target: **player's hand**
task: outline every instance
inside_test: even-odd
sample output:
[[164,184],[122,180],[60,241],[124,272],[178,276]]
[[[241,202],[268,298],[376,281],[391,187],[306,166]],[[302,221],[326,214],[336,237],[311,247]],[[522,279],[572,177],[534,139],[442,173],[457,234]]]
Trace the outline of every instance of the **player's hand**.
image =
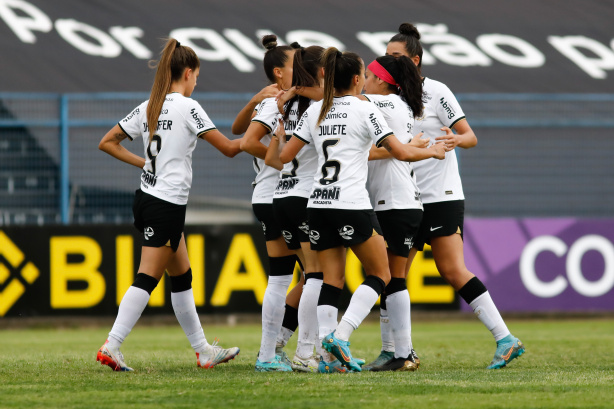
[[286,135],[284,125],[282,118],[279,118],[279,122],[277,127],[275,131],[275,136],[277,140],[278,140],[280,144],[285,144],[286,142]]
[[419,134],[415,135],[409,143],[409,145],[420,148],[424,148],[428,147],[430,139],[431,138],[427,138],[423,139],[420,137],[425,133],[421,132]]
[[296,89],[295,87],[291,87],[288,91],[281,90],[276,94],[276,99],[279,112],[283,115],[284,113],[284,107],[286,103],[296,95]]
[[264,88],[254,96],[253,100],[258,103],[262,102],[264,99],[269,98],[275,97],[279,92],[279,88],[277,84],[273,84]]
[[453,133],[451,129],[446,127],[439,128],[446,133],[446,135],[440,136],[434,139],[438,142],[443,142],[445,146],[446,151],[450,151],[454,149],[460,143],[460,139],[457,135]]
[[439,142],[435,144],[428,148],[429,149],[433,150],[433,158],[440,160],[446,159],[445,158],[445,154],[446,152],[445,145],[443,142]]

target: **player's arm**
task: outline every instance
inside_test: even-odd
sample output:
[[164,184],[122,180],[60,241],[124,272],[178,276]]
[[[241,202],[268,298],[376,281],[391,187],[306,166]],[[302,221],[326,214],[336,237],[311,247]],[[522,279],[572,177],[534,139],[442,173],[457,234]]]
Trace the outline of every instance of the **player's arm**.
[[232,140],[229,139],[217,129],[213,129],[197,135],[208,142],[223,154],[228,157],[232,158],[241,152],[240,144],[241,142],[241,138],[236,139]]
[[277,84],[273,84],[264,88],[252,98],[244,108],[237,115],[231,127],[231,132],[236,135],[243,134],[248,129],[251,120],[254,116],[257,105],[265,99],[275,97],[279,91]]
[[443,143],[437,143],[428,148],[419,148],[408,143],[403,145],[394,135],[391,134],[382,141],[379,144],[389,151],[395,159],[403,161],[413,162],[431,158],[441,159],[445,159],[445,149]]
[[283,122],[280,118],[279,124],[268,147],[267,152],[265,158],[265,164],[278,170],[282,170],[284,164],[281,162],[280,157],[281,147],[286,143],[286,139],[285,130],[283,124]]
[[379,147],[379,148],[374,145],[372,145],[370,149],[368,159],[369,161],[373,160],[377,160],[388,159],[393,158],[393,157],[387,149],[383,147]]
[[255,122],[255,121],[250,124],[241,140],[240,145],[240,149],[260,159],[265,159],[267,151],[267,146],[261,143],[261,139],[270,131],[265,125],[260,122]]
[[122,146],[121,142],[129,136],[122,130],[120,126],[116,124],[102,139],[99,144],[99,149],[108,154],[124,162],[142,169],[145,165],[145,159],[134,154]]
[[466,149],[472,148],[477,145],[477,138],[475,134],[465,118],[464,118],[454,124],[453,128],[456,133],[454,133],[447,127],[443,127],[440,129],[447,134],[434,139],[445,144],[446,151],[452,151],[456,146]]
[[307,143],[301,139],[295,134],[287,143],[284,143],[280,140],[281,151],[279,157],[281,162],[284,164],[291,162],[295,158],[298,153]]

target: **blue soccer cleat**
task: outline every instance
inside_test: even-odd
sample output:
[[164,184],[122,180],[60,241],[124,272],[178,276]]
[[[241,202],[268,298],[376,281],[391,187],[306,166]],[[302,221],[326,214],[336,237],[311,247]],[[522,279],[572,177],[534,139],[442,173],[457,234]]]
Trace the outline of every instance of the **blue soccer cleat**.
[[277,354],[272,361],[268,362],[262,362],[259,360],[256,361],[255,368],[255,372],[292,372],[292,367],[284,362],[281,361],[279,356]]
[[498,369],[506,366],[512,360],[522,355],[525,351],[524,344],[517,338],[510,334],[497,342],[497,348],[493,359],[491,363],[486,369]]
[[322,358],[318,365],[318,373],[349,373],[350,371],[337,360],[330,362],[325,362]]
[[349,369],[357,372],[361,372],[362,368],[352,357],[350,349],[349,350],[350,342],[348,341],[344,341],[340,340],[334,336],[334,331],[323,338],[322,344],[323,348],[327,351],[333,354],[343,365]]

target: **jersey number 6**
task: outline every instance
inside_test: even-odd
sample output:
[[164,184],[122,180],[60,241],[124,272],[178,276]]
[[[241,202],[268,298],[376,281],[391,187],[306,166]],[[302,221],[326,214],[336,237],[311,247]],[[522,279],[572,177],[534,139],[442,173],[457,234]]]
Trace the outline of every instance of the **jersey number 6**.
[[[333,183],[337,181],[340,171],[341,164],[336,160],[329,160],[328,156],[328,148],[337,145],[340,139],[330,139],[324,141],[322,145],[325,161],[321,168],[322,178],[318,181],[322,185],[328,185]],[[329,169],[334,169],[333,175],[329,179]]]

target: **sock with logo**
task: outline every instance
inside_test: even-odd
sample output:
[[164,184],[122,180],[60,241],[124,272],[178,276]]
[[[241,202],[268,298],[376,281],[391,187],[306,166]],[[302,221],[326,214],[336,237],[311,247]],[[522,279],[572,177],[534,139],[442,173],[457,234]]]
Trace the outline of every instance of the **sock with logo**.
[[313,353],[314,346],[318,338],[318,328],[317,309],[319,296],[323,281],[323,273],[319,272],[305,274],[305,282],[301,296],[298,311],[298,319],[299,327],[296,354],[300,357],[305,358],[310,357]]
[[193,349],[198,352],[202,350],[208,344],[197,313],[192,288],[192,272],[189,268],[188,271],[180,276],[170,277],[171,287],[171,300],[173,309],[177,319],[185,333]]
[[382,351],[394,352],[394,342],[391,328],[390,323],[389,316],[386,303],[387,297],[385,292],[380,295],[380,328],[382,344]]
[[470,305],[474,313],[492,334],[497,342],[511,333],[507,327],[493,301],[485,286],[477,277],[473,277],[458,291],[459,295]]
[[410,313],[411,307],[409,293],[407,290],[406,280],[403,278],[395,278],[393,277],[386,288],[387,298],[387,303],[390,320],[390,324],[394,340],[395,351],[395,358],[407,358],[412,348],[411,337],[411,317]]
[[282,257],[269,257],[270,269],[268,283],[265,293],[262,308],[262,334],[261,345],[258,358],[259,362],[269,362],[273,361],[275,354],[276,341],[281,328],[285,310],[285,302],[287,291],[293,277],[293,273],[296,262],[296,255]]
[[340,323],[335,331],[335,337],[344,341],[348,341],[352,333],[361,323],[368,314],[380,295],[384,290],[386,285],[384,281],[378,277],[370,274],[354,293],[350,301],[348,308],[342,318]]
[[108,341],[108,347],[119,347],[125,340],[140,317],[148,302],[152,291],[153,291],[159,282],[155,278],[143,273],[138,273],[133,284],[129,288],[126,292],[120,304],[115,322],[109,334]]

